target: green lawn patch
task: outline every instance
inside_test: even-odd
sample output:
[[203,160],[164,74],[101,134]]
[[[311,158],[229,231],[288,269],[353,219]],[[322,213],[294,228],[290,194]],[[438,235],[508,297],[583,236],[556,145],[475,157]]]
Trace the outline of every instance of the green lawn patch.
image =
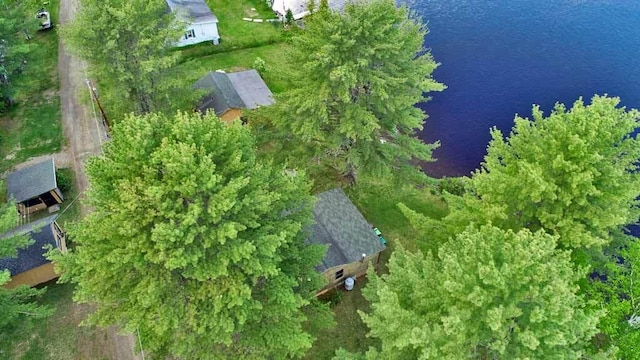
[[[248,48],[252,48],[282,42],[286,39],[286,35],[280,22],[268,22],[264,20],[276,18],[273,12],[266,4],[265,0],[207,0],[209,6],[218,19],[218,28],[221,39],[219,45],[214,46],[209,42],[186,47],[181,50],[185,59],[191,59],[213,54]],[[263,22],[244,21],[243,18],[259,19]]]
[[181,64],[178,71],[187,75],[184,78],[184,87],[188,89],[197,80],[208,72],[217,70],[234,71],[246,70],[252,68],[256,58],[261,57],[265,62],[265,71],[261,72],[261,75],[273,93],[280,93],[292,87],[291,74],[294,70],[292,65],[288,60],[287,53],[291,47],[286,43],[275,44],[221,53],[202,57],[196,60],[192,60]]
[[[56,221],[61,225],[63,229],[66,229],[66,225],[74,222],[80,219],[80,203],[78,199],[78,192],[75,180],[75,175],[72,169],[68,168],[61,168],[56,171],[59,187],[63,194],[64,200],[60,207],[59,215]],[[63,182],[67,182],[64,187],[62,184]]]
[[[33,52],[29,55],[25,69],[21,76],[17,78],[15,84],[17,105],[5,116],[0,118],[0,171],[5,171],[15,164],[23,161],[31,157],[59,151],[64,140],[61,125],[60,101],[58,92],[59,86],[57,66],[58,62],[58,35],[54,29],[47,31],[42,31],[35,33],[30,41],[37,44]],[[58,18],[58,8],[59,0],[49,2],[48,8],[55,24]]]

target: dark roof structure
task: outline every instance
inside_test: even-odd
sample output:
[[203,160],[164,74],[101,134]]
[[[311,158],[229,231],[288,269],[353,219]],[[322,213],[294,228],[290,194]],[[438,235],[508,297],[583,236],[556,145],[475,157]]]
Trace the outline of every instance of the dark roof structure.
[[250,70],[230,73],[219,72],[219,71],[209,73],[197,81],[193,86],[196,89],[206,90],[209,92],[202,100],[196,110],[203,113],[212,108],[218,116],[230,109],[239,109],[244,108],[253,109],[263,106],[274,104],[273,95],[259,74],[254,68]]
[[0,237],[0,242],[12,236],[28,234],[35,242],[26,248],[18,250],[17,257],[0,259],[0,270],[8,269],[12,276],[22,273],[50,262],[43,255],[48,251],[42,248],[47,245],[51,245],[55,248],[57,246],[55,237],[51,225],[57,216],[56,214],[42,219],[28,223],[3,234]]
[[317,267],[318,271],[322,272],[332,267],[351,263],[361,260],[363,254],[369,256],[382,251],[385,247],[370,225],[355,206],[341,189],[334,189],[316,195],[317,201],[313,211],[315,223],[312,229],[312,233],[307,241],[314,244],[329,245],[327,252],[321,264]]
[[218,22],[217,17],[212,12],[205,0],[165,0],[172,12],[176,12],[181,16],[185,16],[189,18],[183,20],[188,20],[192,23],[197,23]]
[[57,188],[54,159],[50,158],[49,160],[36,164],[8,174],[6,178],[6,182],[8,197],[19,203],[33,198]]

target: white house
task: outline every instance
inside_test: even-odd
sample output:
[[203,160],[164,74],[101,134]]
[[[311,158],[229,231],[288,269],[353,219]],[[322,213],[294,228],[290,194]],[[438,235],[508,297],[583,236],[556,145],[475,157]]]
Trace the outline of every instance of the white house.
[[[273,0],[272,9],[280,18],[284,20],[288,9],[290,9],[293,15],[294,20],[298,20],[309,14],[310,12],[307,5],[311,0]],[[339,11],[343,10],[348,0],[328,0],[329,8]],[[314,6],[317,7],[321,1],[318,0],[314,0]]]
[[217,26],[218,20],[204,0],[166,0],[171,11],[176,13],[179,19],[185,21],[188,25],[184,34],[177,43],[177,47],[195,44],[211,40],[214,45],[218,45],[220,37]]

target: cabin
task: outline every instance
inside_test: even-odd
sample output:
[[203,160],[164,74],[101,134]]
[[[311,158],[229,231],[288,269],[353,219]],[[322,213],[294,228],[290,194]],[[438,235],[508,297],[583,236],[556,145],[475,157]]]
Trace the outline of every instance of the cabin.
[[313,213],[315,223],[307,240],[309,244],[318,244],[327,246],[327,251],[322,263],[315,268],[327,279],[327,285],[317,294],[319,295],[343,283],[349,277],[359,277],[366,274],[369,264],[377,266],[381,253],[385,248],[384,243],[364,217],[341,189],[333,189],[317,195]]
[[64,253],[66,250],[65,234],[60,227],[55,221],[56,215],[52,215],[45,218],[22,225],[4,234],[0,235],[0,241],[18,235],[29,235],[34,243],[23,249],[19,249],[17,257],[0,259],[0,270],[8,269],[11,275],[11,280],[3,286],[11,288],[21,285],[35,286],[57,278],[59,276],[55,273],[53,264],[45,257],[47,251],[46,246],[60,249]]
[[274,103],[273,95],[264,81],[255,69],[243,71],[227,73],[220,71],[210,72],[196,82],[193,86],[194,89],[203,90],[206,94],[199,103],[196,110],[203,114],[212,109],[220,119],[226,122],[241,118],[243,109],[255,109],[262,106],[267,106]]
[[52,207],[54,208],[62,203],[64,199],[61,191],[58,189],[56,176],[54,158],[50,159],[22,169],[18,170],[7,175],[6,180],[7,194],[9,199],[15,200],[19,213],[23,216]]
[[166,2],[172,12],[176,13],[178,19],[187,23],[185,33],[175,45],[179,47],[210,41],[215,45],[219,44],[220,38],[217,25],[218,20],[204,0],[166,0]]
[[[316,8],[319,6],[320,0],[273,0],[272,5],[272,9],[277,16],[283,21],[286,19],[287,10],[291,10],[294,20],[298,20],[310,14],[308,7],[309,1],[313,1]],[[338,11],[343,11],[348,0],[328,0],[328,5],[330,9]]]

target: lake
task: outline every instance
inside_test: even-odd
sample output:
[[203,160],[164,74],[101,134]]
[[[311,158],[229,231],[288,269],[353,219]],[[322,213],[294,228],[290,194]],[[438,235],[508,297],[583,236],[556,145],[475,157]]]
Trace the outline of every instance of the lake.
[[436,61],[443,64],[434,72],[434,77],[449,87],[444,92],[431,94],[434,99],[420,106],[430,115],[420,136],[426,142],[441,141],[441,147],[433,153],[437,162],[423,166],[426,172],[433,177],[467,175],[479,166],[486,152],[491,127],[496,126],[506,134],[510,131],[515,113],[525,116],[530,115],[532,103],[539,104],[547,114],[555,102],[572,103],[581,96],[588,100],[595,94],[607,94],[620,97],[626,107],[640,107],[640,0],[418,0],[410,3],[410,7],[418,13],[428,25],[430,32],[425,39],[425,46],[430,49]]

